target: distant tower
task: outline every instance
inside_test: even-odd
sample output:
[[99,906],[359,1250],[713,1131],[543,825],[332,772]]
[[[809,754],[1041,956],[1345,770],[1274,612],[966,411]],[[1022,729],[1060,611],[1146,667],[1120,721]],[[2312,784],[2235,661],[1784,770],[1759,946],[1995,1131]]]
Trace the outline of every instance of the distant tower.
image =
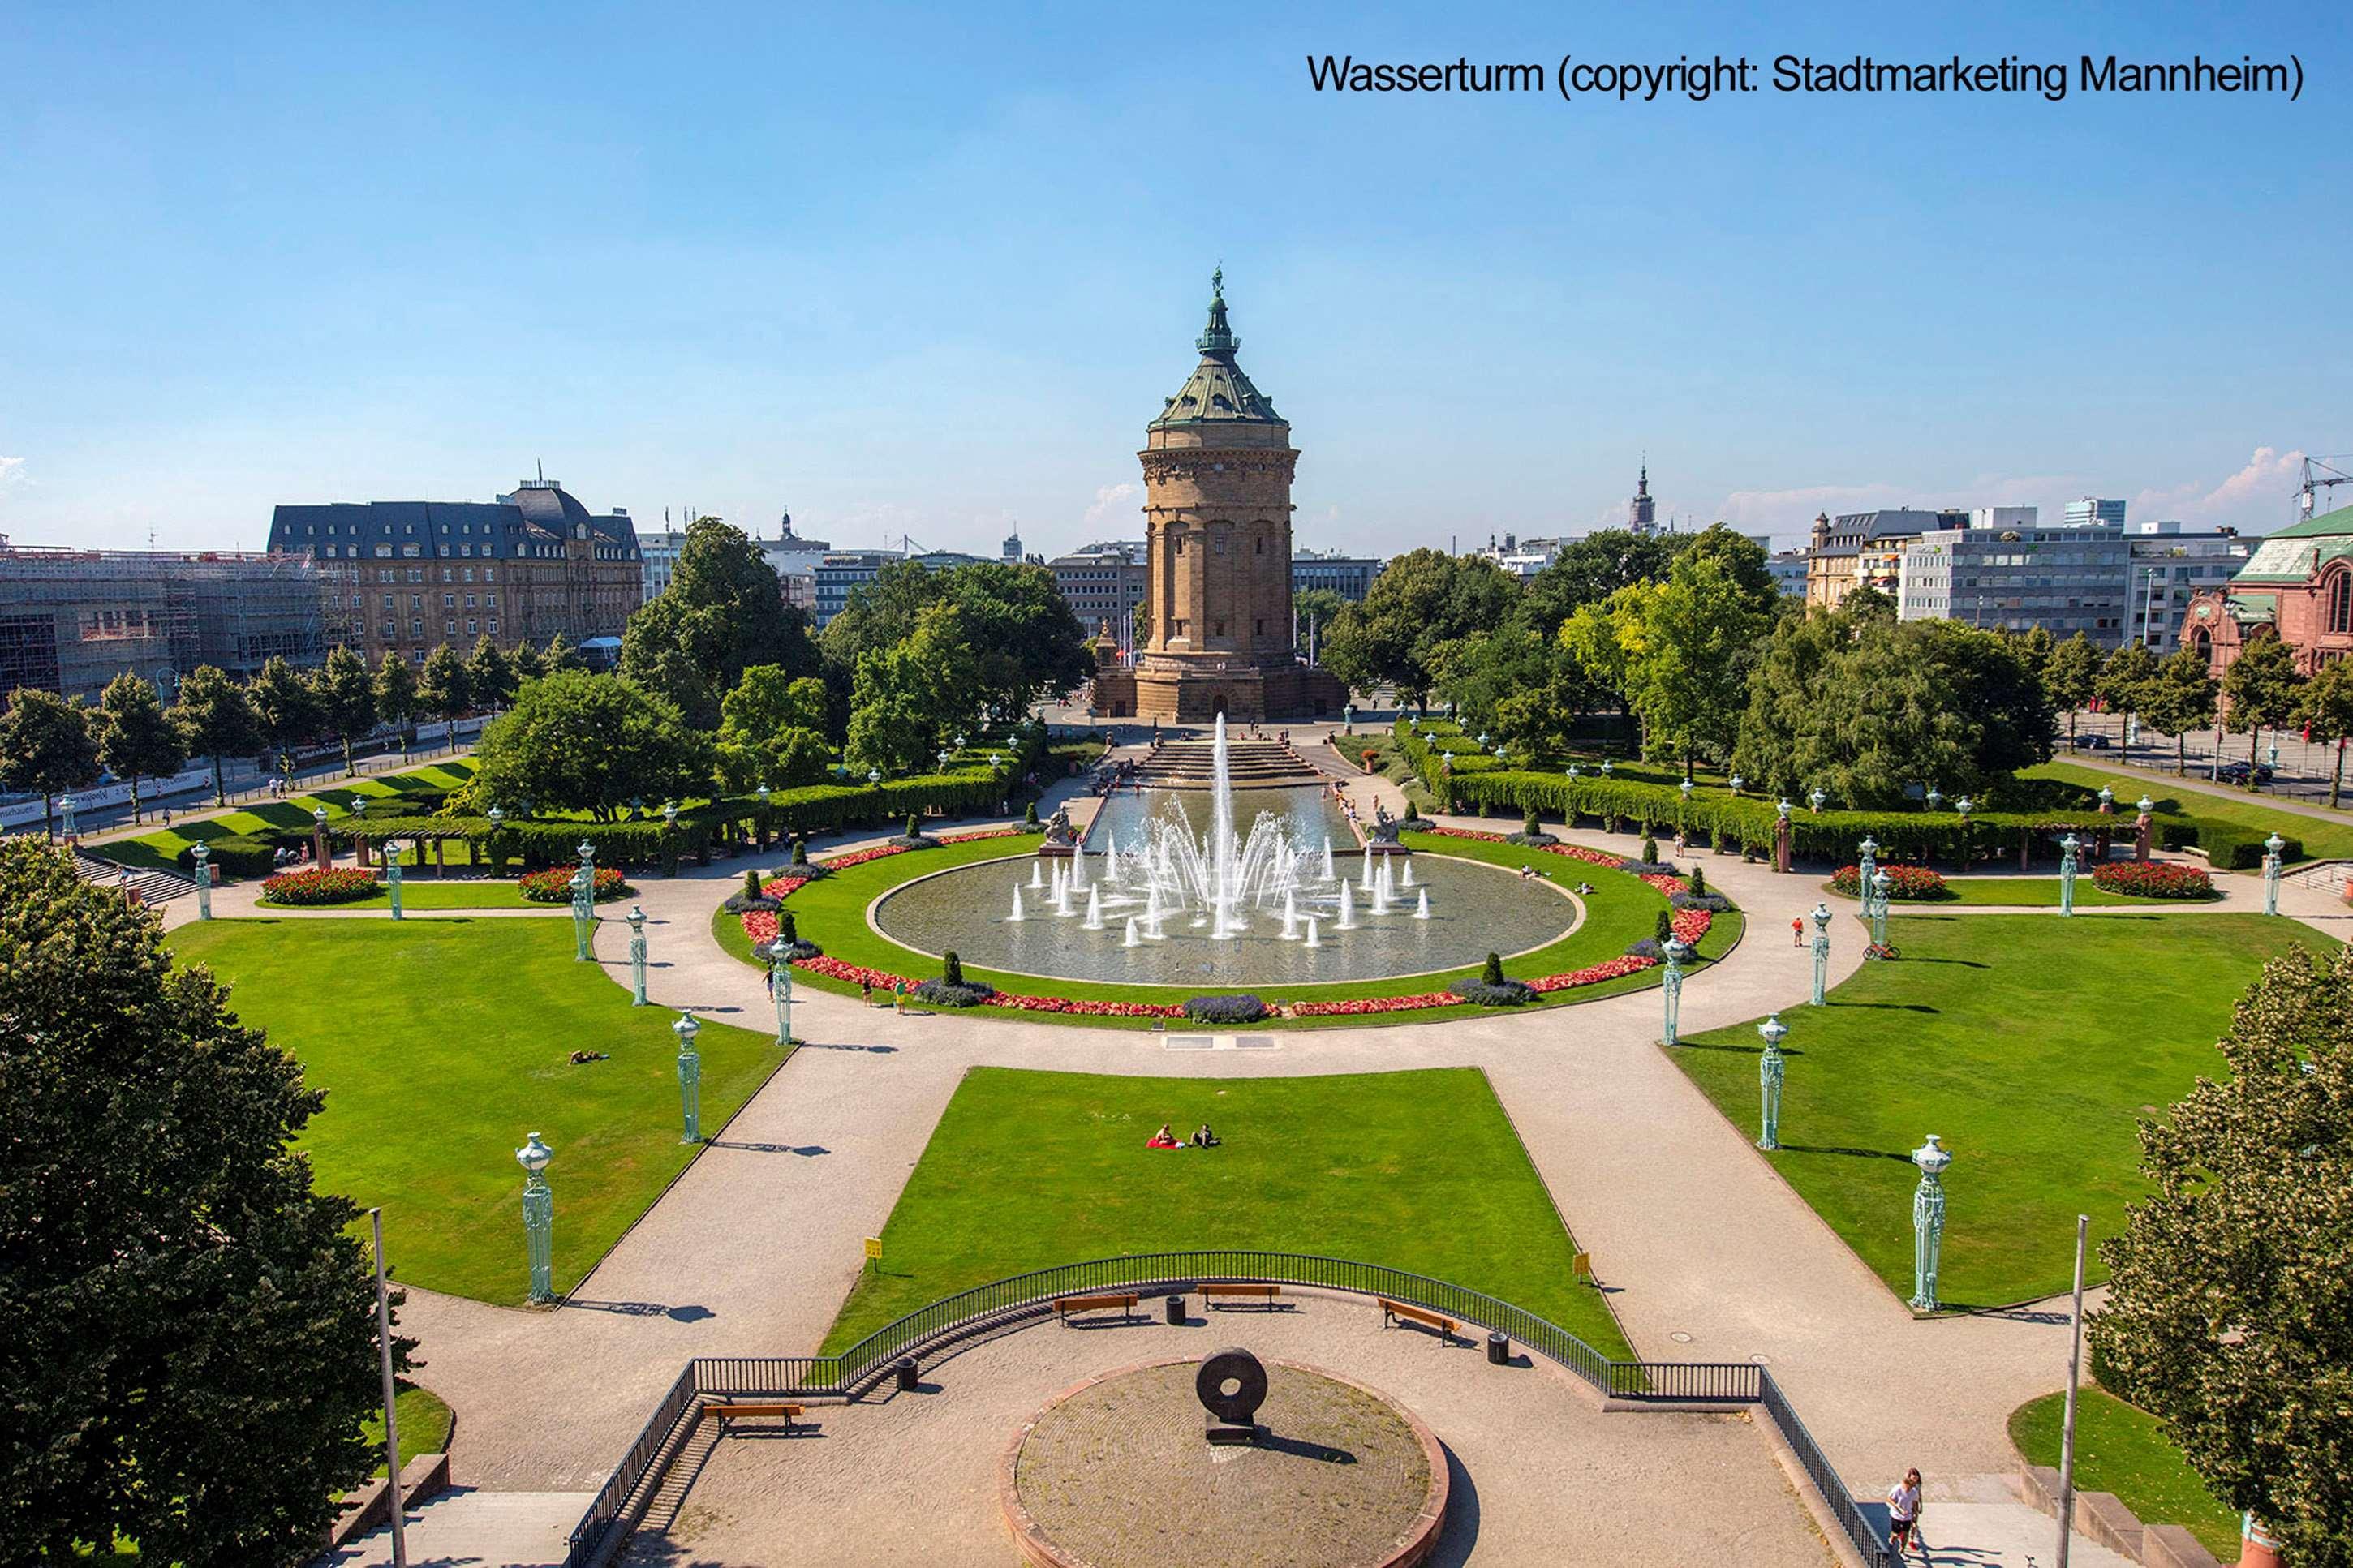
[[1001,543],[1000,559],[1005,562],[1018,563],[1023,557],[1022,542],[1018,531],[1005,537]]
[[1647,463],[1645,459],[1641,468],[1637,489],[1630,503],[1629,515],[1629,529],[1637,535],[1648,535],[1655,531],[1655,502],[1648,491],[1647,478]]

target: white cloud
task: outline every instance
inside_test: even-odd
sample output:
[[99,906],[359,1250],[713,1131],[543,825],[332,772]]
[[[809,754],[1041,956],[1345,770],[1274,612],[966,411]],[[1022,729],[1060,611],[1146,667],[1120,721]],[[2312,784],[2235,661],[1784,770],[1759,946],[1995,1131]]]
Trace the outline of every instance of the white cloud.
[[13,489],[20,486],[30,487],[31,481],[25,472],[26,459],[21,457],[0,456],[0,499],[4,499]]
[[1082,519],[1091,529],[1110,521],[1127,522],[1137,509],[1130,504],[1140,493],[1140,487],[1133,481],[1098,487],[1093,503],[1087,508]]
[[2238,526],[2266,530],[2282,526],[2295,520],[2293,496],[2301,478],[2302,451],[2281,451],[2267,446],[2256,448],[2246,464],[2217,484],[2193,481],[2168,489],[2144,489],[2131,500],[2131,514],[2137,519],[2155,521],[2175,519],[2193,522]]
[[1827,485],[1777,490],[1746,490],[1732,492],[1716,508],[1714,515],[1736,532],[1804,532],[1819,512],[1836,514],[1904,505],[1912,494],[1890,483],[1870,483],[1859,485]]

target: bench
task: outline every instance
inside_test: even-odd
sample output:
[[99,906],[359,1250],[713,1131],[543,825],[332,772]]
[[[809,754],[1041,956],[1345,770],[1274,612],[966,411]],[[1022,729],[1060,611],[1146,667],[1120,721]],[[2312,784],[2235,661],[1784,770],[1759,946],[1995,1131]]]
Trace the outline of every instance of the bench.
[[1137,1292],[1124,1292],[1056,1299],[1052,1304],[1058,1318],[1067,1325],[1072,1314],[1101,1310],[1118,1310],[1124,1318],[1135,1315],[1140,1298]]
[[715,1415],[721,1422],[723,1434],[729,1420],[750,1418],[783,1419],[788,1433],[804,1415],[802,1405],[778,1402],[712,1402],[702,1405],[702,1415]]
[[1280,1285],[1271,1283],[1237,1282],[1204,1282],[1196,1287],[1204,1300],[1205,1310],[1211,1305],[1211,1299],[1219,1297],[1258,1300],[1267,1310],[1273,1310],[1282,1304],[1280,1300]]
[[1385,1298],[1376,1298],[1383,1313],[1385,1329],[1401,1321],[1416,1322],[1437,1331],[1442,1343],[1450,1343],[1457,1329],[1456,1321],[1433,1311]]

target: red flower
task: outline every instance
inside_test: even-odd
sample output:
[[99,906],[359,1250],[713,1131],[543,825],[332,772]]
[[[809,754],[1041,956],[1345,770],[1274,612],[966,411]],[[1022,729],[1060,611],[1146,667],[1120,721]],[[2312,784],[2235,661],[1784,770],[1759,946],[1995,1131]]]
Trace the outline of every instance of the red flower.
[[2105,891],[2153,899],[2198,899],[2212,897],[2213,886],[2207,869],[2166,861],[2103,863],[2094,868],[2092,874],[2094,886]]
[[375,872],[354,868],[311,868],[271,876],[262,882],[264,902],[286,906],[311,906],[341,903],[366,898],[383,890]]
[[[546,903],[568,903],[572,898],[571,879],[575,873],[576,868],[560,866],[525,874],[518,879],[518,888],[524,898],[532,901]],[[601,900],[619,896],[630,890],[620,869],[610,868],[596,868],[593,873],[593,899]]]
[[[1940,874],[1925,866],[1886,865],[1880,868],[1890,878],[1889,897],[1892,901],[1935,901],[1951,897],[1950,889]],[[1860,896],[1861,877],[1859,865],[1847,865],[1835,872],[1831,881],[1833,890],[1851,896]]]

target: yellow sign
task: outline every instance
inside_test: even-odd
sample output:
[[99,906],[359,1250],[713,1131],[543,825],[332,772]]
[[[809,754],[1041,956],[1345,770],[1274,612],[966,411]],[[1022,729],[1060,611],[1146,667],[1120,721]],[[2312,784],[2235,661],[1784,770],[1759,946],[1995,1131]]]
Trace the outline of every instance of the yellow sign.
[[1573,1255],[1573,1266],[1575,1277],[1578,1281],[1589,1283],[1592,1279],[1592,1270],[1589,1252],[1578,1251]]
[[882,1242],[881,1237],[865,1237],[864,1247],[864,1256],[869,1259],[879,1259],[882,1255]]

